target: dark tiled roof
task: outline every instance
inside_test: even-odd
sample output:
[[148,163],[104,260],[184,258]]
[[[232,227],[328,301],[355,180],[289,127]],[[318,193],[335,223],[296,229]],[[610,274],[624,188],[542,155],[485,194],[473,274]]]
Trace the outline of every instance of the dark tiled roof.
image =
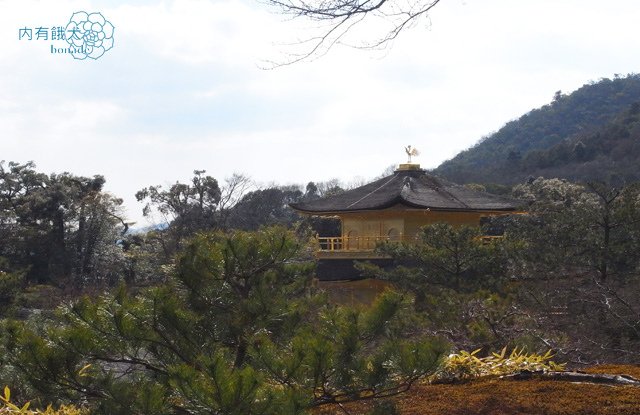
[[290,205],[293,209],[308,213],[341,212],[384,209],[398,204],[415,208],[452,211],[475,211],[479,210],[502,211],[514,211],[520,206],[519,202],[508,198],[483,192],[475,191],[428,174],[423,170],[397,170],[394,174],[357,188],[330,197]]

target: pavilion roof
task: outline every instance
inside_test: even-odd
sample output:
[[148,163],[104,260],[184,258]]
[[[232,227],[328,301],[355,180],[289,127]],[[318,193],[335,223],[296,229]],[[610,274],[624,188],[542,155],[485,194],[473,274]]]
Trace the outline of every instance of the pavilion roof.
[[291,204],[293,209],[306,213],[312,214],[378,210],[400,205],[410,208],[449,211],[516,211],[522,202],[505,197],[471,189],[429,174],[419,168],[411,170],[396,170],[393,174],[377,180],[371,183],[331,196],[306,202]]

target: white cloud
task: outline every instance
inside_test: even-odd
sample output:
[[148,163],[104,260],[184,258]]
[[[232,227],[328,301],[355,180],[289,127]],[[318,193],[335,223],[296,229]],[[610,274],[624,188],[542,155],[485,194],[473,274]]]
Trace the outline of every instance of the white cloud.
[[241,63],[255,63],[257,52],[264,48],[265,33],[273,26],[274,18],[255,8],[251,8],[247,4],[237,0],[221,1],[197,0],[172,0],[174,1],[143,5],[122,5],[111,11],[122,35],[136,39],[152,51],[168,59],[180,61],[189,64],[207,64],[211,63],[237,65]]
[[[125,199],[132,217],[139,218],[139,210],[132,193],[145,186],[188,179],[193,169],[206,169],[220,180],[234,171],[244,171],[260,182],[290,182],[376,176],[390,164],[404,161],[403,146],[411,143],[423,152],[418,161],[430,168],[530,109],[548,103],[557,89],[568,93],[590,80],[640,68],[640,38],[637,34],[640,6],[635,0],[621,0],[610,6],[595,1],[509,0],[453,0],[441,3],[432,11],[429,29],[425,20],[401,36],[389,50],[374,53],[338,47],[320,60],[269,70],[259,69],[264,60],[277,58],[283,50],[274,44],[294,41],[310,33],[294,31],[306,24],[302,21],[284,22],[284,17],[268,13],[257,0],[179,0],[127,2],[5,0],[0,2],[0,146],[1,158],[18,161],[35,160],[42,170],[106,175],[108,188]],[[17,40],[19,26],[64,21],[76,10],[101,11],[116,27],[114,48],[96,62],[80,62],[47,52],[48,44]]]

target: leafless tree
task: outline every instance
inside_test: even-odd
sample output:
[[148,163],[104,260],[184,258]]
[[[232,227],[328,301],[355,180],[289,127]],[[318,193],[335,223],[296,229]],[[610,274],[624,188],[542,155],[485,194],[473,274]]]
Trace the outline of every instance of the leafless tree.
[[[287,59],[283,62],[270,62],[275,66],[285,65],[316,58],[325,54],[336,44],[340,43],[345,44],[358,48],[377,48],[386,46],[392,41],[405,29],[413,25],[421,18],[425,18],[430,10],[438,4],[441,0],[265,0],[269,5],[277,7],[281,13],[296,18],[304,18],[318,25],[318,34],[302,40],[296,44],[303,47],[302,52],[289,54]],[[345,41],[346,34],[355,30],[364,28],[378,30],[378,34],[370,38],[353,43]]]
[[226,228],[228,219],[232,208],[251,190],[257,186],[249,176],[239,173],[234,173],[229,177],[225,178],[225,182],[221,190],[221,196],[219,204],[219,208],[221,228]]

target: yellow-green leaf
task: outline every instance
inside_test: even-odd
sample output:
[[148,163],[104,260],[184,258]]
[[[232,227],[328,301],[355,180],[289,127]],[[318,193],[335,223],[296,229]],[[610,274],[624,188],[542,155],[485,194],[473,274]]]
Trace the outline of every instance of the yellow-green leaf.
[[82,377],[84,377],[88,375],[84,372],[93,365],[89,364],[87,364],[78,371],[78,375]]

